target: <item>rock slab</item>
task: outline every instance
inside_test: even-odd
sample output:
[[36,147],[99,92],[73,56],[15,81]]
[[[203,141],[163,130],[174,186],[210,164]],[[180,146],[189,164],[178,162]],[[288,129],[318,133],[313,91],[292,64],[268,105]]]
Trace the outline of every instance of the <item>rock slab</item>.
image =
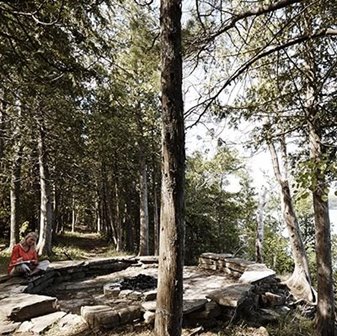
[[52,313],[58,310],[58,305],[57,298],[53,297],[46,296],[40,295],[22,294],[18,294],[14,297],[9,297],[4,299],[0,301],[0,315],[3,314],[9,319],[16,322],[29,320],[32,318],[47,314]]

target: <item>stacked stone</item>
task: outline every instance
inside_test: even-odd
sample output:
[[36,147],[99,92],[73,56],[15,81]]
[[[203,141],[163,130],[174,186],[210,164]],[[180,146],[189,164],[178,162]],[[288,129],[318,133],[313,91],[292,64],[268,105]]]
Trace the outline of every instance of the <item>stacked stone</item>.
[[201,269],[212,270],[216,271],[223,272],[237,278],[239,278],[249,265],[254,264],[254,262],[248,261],[240,258],[236,258],[229,254],[203,253],[199,258],[199,266]]

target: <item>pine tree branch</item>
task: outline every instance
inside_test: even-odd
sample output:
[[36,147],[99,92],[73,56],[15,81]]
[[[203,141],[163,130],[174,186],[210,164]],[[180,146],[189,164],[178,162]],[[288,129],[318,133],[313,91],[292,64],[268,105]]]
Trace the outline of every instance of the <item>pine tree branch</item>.
[[224,24],[222,28],[218,29],[217,31],[201,40],[202,44],[205,46],[216,39],[216,38],[229,30],[234,27],[240,21],[247,18],[251,17],[255,17],[275,11],[286,7],[290,5],[302,2],[302,0],[282,0],[265,6],[261,6],[255,9],[251,10],[238,14],[233,14],[230,22],[229,20]]
[[329,29],[323,29],[313,34],[305,34],[289,41],[286,43],[273,47],[271,47],[263,52],[259,53],[253,57],[248,61],[240,67],[229,77],[218,91],[211,97],[199,103],[187,111],[186,114],[190,114],[198,108],[205,105],[202,112],[199,116],[196,122],[195,122],[187,128],[191,128],[197,124],[208,110],[212,104],[229,85],[241,75],[251,67],[254,63],[263,58],[279,51],[286,49],[290,47],[310,40],[324,37],[335,36],[337,35],[337,29]]

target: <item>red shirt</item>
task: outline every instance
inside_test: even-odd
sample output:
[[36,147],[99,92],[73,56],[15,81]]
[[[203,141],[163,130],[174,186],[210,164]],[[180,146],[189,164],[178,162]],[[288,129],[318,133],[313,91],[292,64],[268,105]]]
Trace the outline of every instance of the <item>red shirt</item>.
[[20,257],[24,261],[34,260],[37,261],[38,257],[37,252],[34,247],[30,247],[28,251],[25,251],[21,244],[19,243],[14,246],[12,252],[8,269],[9,274],[14,267]]

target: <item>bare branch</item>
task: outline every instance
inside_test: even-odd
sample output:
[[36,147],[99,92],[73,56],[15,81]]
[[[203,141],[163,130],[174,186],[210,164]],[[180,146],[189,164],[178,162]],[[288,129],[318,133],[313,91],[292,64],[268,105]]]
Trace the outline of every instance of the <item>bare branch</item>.
[[43,2],[36,11],[32,12],[25,12],[13,10],[9,11],[11,14],[19,16],[25,16],[30,17],[38,24],[46,26],[50,26],[54,25],[59,22],[63,10],[64,4],[64,0],[62,0],[60,7],[58,11],[57,18],[54,20],[50,22],[45,22],[37,18],[36,16],[42,9],[46,1]]
[[232,18],[229,23],[227,22],[223,27],[212,34],[204,38],[203,42],[201,43],[205,45],[212,41],[235,26],[240,20],[245,19],[251,17],[255,17],[281,9],[293,4],[303,2],[300,0],[281,0],[266,6],[261,6],[255,9],[251,10],[238,14],[234,14]]
[[253,57],[234,72],[225,82],[222,87],[218,90],[216,94],[188,110],[187,113],[191,111],[189,110],[194,110],[201,106],[205,105],[203,112],[199,116],[196,122],[189,126],[190,128],[196,125],[207,111],[212,104],[229,85],[247,70],[256,62],[261,59],[274,53],[288,48],[294,45],[302,43],[309,40],[324,37],[333,36],[337,36],[337,29],[331,29],[327,28],[319,31],[311,35],[310,34],[306,34],[296,38],[288,42],[278,46],[270,48],[258,54]]

